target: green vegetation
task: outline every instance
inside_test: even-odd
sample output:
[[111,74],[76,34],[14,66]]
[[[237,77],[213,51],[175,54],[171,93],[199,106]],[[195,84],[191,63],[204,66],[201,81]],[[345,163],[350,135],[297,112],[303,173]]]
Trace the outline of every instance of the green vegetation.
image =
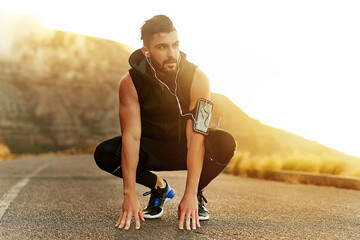
[[211,93],[215,103],[214,114],[222,117],[222,119],[220,127],[226,130],[232,134],[237,142],[237,152],[231,161],[227,171],[232,174],[253,177],[270,178],[273,171],[287,170],[339,175],[353,177],[360,177],[360,158],[351,156],[313,141],[309,140],[283,130],[274,128],[263,124],[257,120],[252,118],[247,115],[237,106],[225,97],[219,94]]
[[260,156],[251,156],[250,153],[237,151],[231,161],[226,171],[229,173],[236,175],[254,177],[269,179],[271,174],[276,171],[286,170],[299,171],[323,174],[331,174],[352,177],[360,177],[360,164],[356,161],[346,161],[336,158],[326,153],[319,155],[310,153],[308,154],[303,154],[296,152],[286,157],[278,155]]
[[29,154],[27,153],[36,154],[55,151],[57,150],[55,147],[47,145],[43,145],[29,141],[30,140],[19,138],[10,138],[12,139],[7,139],[6,143],[10,146],[12,146],[11,150],[13,153],[20,154]]
[[11,153],[9,149],[6,145],[4,145],[1,138],[0,139],[0,160],[2,160],[7,159],[11,157]]

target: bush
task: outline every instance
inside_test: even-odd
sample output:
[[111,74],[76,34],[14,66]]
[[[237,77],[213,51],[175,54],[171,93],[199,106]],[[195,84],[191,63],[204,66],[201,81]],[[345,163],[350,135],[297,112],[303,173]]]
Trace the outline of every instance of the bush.
[[0,140],[0,160],[3,160],[9,158],[11,155],[10,149],[5,145],[3,143],[1,137]]
[[351,177],[360,177],[360,165],[355,163],[343,161],[324,153],[320,155],[310,154],[302,154],[298,152],[294,152],[290,155],[286,156],[273,155],[265,156],[252,156],[248,153],[244,153],[237,151],[231,161],[226,172],[236,175],[263,178],[268,179],[273,172],[283,170],[300,171],[323,174],[329,174],[346,176]]

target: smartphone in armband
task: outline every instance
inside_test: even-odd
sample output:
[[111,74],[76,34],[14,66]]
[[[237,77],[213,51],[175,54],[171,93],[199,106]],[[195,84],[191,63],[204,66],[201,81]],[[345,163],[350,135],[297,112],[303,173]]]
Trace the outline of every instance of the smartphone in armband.
[[195,120],[193,126],[193,130],[196,132],[206,135],[208,135],[210,119],[211,119],[211,113],[213,109],[213,104],[211,101],[201,98],[200,98],[197,103]]

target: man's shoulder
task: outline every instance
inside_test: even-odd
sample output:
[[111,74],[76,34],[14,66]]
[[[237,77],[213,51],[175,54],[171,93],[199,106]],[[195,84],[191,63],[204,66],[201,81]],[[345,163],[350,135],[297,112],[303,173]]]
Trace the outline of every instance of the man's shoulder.
[[134,83],[130,73],[130,71],[129,71],[120,79],[119,88],[122,87],[131,87],[133,86],[134,88]]
[[120,84],[122,84],[122,82],[131,82],[132,80],[131,76],[129,72],[130,71],[126,72],[122,78],[120,80]]
[[130,96],[138,98],[137,97],[137,95],[135,87],[130,74],[127,72],[121,79],[119,85],[119,95],[126,96]]
[[199,98],[203,98],[208,99],[208,98],[210,94],[210,84],[209,80],[207,76],[201,69],[197,68],[195,72],[193,81],[191,89],[190,97],[192,104],[191,103],[191,108],[195,107],[195,105]]
[[195,84],[199,84],[201,85],[205,84],[207,85],[209,84],[209,80],[207,75],[198,67],[195,69],[194,78],[193,80]]

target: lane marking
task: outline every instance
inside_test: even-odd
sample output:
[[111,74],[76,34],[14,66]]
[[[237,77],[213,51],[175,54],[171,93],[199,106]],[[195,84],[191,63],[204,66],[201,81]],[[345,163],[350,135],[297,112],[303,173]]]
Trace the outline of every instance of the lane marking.
[[5,212],[14,199],[17,197],[21,189],[26,186],[30,179],[46,167],[47,167],[48,164],[46,164],[38,168],[33,172],[26,177],[22,179],[15,185],[6,193],[4,194],[0,200],[0,222]]

